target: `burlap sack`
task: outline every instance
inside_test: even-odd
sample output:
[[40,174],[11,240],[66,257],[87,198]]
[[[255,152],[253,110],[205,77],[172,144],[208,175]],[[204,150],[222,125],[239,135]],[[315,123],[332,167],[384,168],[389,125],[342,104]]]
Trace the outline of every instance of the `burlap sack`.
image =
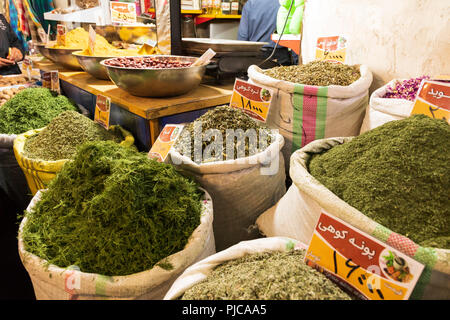
[[292,155],[290,174],[293,184],[284,197],[272,208],[268,210],[257,219],[257,224],[260,231],[268,237],[277,236],[285,236],[309,243],[322,209],[352,225],[362,231],[393,247],[425,265],[425,269],[411,298],[429,298],[446,299],[450,298],[450,250],[421,247],[408,238],[392,231],[374,221],[341,199],[324,186],[308,172],[307,163],[313,154],[326,151],[337,145],[351,141],[354,137],[341,137],[314,141],[296,152]]
[[[208,163],[197,164],[173,148],[170,152],[169,162],[182,174],[193,178],[210,193],[215,206],[213,227],[217,251],[223,250],[241,241],[255,239],[260,237],[258,230],[254,225],[257,218],[260,214],[275,204],[286,192],[285,181],[284,160],[280,150],[283,146],[284,140],[282,136],[277,133],[275,142],[268,146],[264,151],[249,157]],[[267,170],[271,174],[264,174],[264,170]]]
[[206,279],[215,267],[228,261],[238,259],[246,255],[257,253],[266,252],[287,251],[295,248],[306,249],[306,246],[302,243],[293,239],[278,237],[272,237],[241,242],[229,248],[200,261],[186,269],[180,277],[175,281],[170,289],[165,296],[163,300],[174,300],[182,296],[184,292],[196,284]]
[[[190,265],[210,255],[215,253],[214,236],[212,227],[213,213],[212,201],[208,193],[206,193],[203,202],[203,210],[200,224],[194,231],[184,249],[166,258],[174,266],[173,270],[166,270],[156,266],[149,270],[125,276],[106,276],[98,274],[82,272],[78,270],[67,268],[63,268],[53,265],[46,266],[46,261],[26,251],[21,235],[22,230],[27,220],[27,216],[22,220],[19,231],[19,255],[32,281],[35,293],[37,299],[56,300],[78,299],[82,300],[93,299],[162,299],[169,288],[179,275]],[[39,200],[43,190],[39,190],[26,210],[31,210]]]
[[259,67],[253,65],[248,68],[249,82],[270,88],[274,93],[266,123],[270,128],[278,129],[285,139],[285,145],[282,150],[286,163],[286,172],[289,172],[289,159],[292,153],[314,140],[331,137],[342,136],[355,136],[359,134],[362,122],[369,98],[368,90],[372,82],[372,73],[365,64],[360,66],[361,77],[348,86],[339,86],[335,85],[325,86],[312,86],[274,79],[264,74]]

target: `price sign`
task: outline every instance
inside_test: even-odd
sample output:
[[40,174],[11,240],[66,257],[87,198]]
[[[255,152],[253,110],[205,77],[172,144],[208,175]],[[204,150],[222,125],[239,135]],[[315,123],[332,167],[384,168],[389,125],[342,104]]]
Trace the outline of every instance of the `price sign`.
[[57,45],[60,46],[65,46],[66,41],[65,40],[67,29],[65,25],[59,24],[57,26]]
[[419,114],[424,114],[432,118],[439,119],[443,119],[450,123],[450,83],[446,82],[437,81],[429,80],[423,80],[420,87],[410,115]]
[[108,130],[109,128],[110,114],[111,103],[111,99],[102,95],[97,95],[94,120],[95,121],[101,125],[106,129]]
[[92,55],[94,55],[95,43],[96,37],[96,33],[91,24],[89,27],[89,32],[88,47],[91,54]]
[[241,109],[252,118],[262,122],[266,122],[268,116],[273,94],[272,90],[267,88],[262,87],[236,78],[230,104],[231,107],[237,108]]
[[33,63],[31,59],[27,57],[23,59],[23,71],[25,71],[27,75],[29,81],[33,80],[32,79],[32,73]]
[[407,300],[412,292],[423,270],[424,266],[403,253],[364,233],[343,221],[322,211],[305,256],[305,263],[321,271],[337,282],[348,288],[363,299],[378,300]]
[[116,1],[110,1],[111,21],[112,23],[127,24],[131,24],[136,23],[137,19],[136,11],[136,7],[135,3],[120,2]]
[[332,36],[330,37],[320,37],[317,39],[316,50],[316,60],[329,61],[341,63],[345,62],[347,43],[346,37],[340,36]]
[[161,132],[158,138],[153,145],[148,155],[149,158],[152,158],[160,162],[164,162],[169,154],[170,150],[177,140],[181,134],[184,125],[167,124]]
[[52,70],[54,71],[43,72],[41,76],[42,86],[42,87],[47,88],[60,94],[60,93],[59,72],[56,70]]

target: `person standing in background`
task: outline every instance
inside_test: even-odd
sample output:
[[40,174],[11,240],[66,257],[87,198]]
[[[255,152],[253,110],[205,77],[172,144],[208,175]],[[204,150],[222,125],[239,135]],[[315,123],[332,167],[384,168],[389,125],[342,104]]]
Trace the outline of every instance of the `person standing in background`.
[[3,14],[0,14],[0,75],[20,74],[21,72],[20,68],[18,67],[17,62],[21,61],[24,57],[24,51],[20,42],[18,38],[7,21]]
[[[271,40],[271,34],[275,32],[276,28],[277,13],[280,5],[278,0],[248,0],[243,7],[238,33],[238,40],[262,42],[268,42],[268,44],[262,47],[261,50],[265,59],[271,55],[276,43]],[[294,63],[292,55],[288,48],[278,45],[276,50],[272,58],[282,65],[291,65]]]

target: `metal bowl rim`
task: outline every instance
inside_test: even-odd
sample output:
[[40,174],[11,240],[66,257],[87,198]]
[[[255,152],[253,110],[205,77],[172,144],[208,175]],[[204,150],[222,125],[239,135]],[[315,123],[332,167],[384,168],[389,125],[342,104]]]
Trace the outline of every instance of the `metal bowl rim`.
[[149,57],[166,57],[185,58],[198,59],[198,57],[189,56],[167,55],[143,55],[139,56],[126,56],[109,58],[101,61],[99,63],[107,68],[117,69],[128,70],[133,70],[148,71],[146,70],[155,71],[180,70],[186,70],[192,68],[206,67],[206,65],[194,66],[185,67],[171,68],[137,68],[125,67],[111,66],[104,63],[108,60],[112,60],[118,58],[127,58],[144,57],[142,58]]

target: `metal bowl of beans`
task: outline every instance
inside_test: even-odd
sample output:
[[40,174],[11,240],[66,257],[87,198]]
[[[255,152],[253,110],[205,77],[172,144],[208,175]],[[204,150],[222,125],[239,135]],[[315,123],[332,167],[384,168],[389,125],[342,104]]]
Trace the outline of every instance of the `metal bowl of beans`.
[[120,57],[103,60],[100,64],[107,68],[108,75],[112,82],[132,95],[146,97],[167,97],[181,95],[190,91],[198,86],[201,82],[206,69],[206,65],[192,67],[191,65],[198,59],[195,57],[164,55],[151,55],[153,56],[131,57]]
[[50,59],[50,54],[47,48],[45,43],[36,43],[34,44],[37,49],[41,55],[48,59]]

